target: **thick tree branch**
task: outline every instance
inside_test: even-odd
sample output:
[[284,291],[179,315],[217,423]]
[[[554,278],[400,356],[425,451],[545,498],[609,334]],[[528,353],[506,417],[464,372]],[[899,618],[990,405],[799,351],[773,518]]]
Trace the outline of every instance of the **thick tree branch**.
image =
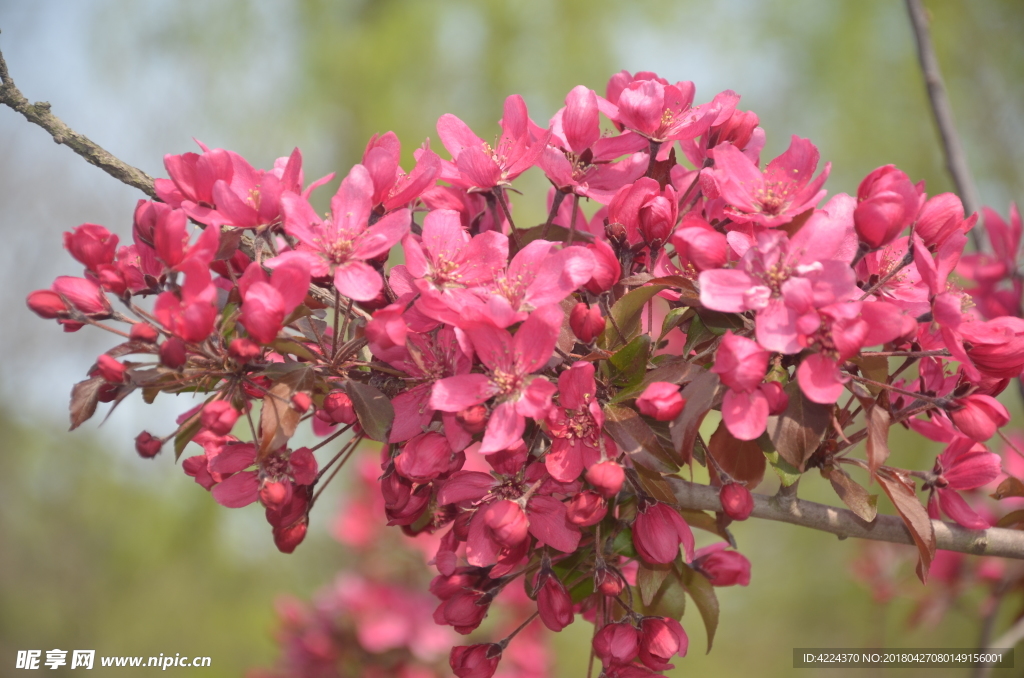
[[[980,203],[964,150],[959,137],[938,61],[931,39],[927,14],[921,0],[906,0],[906,4],[913,28],[918,50],[918,55],[935,120],[942,140],[947,167],[968,215],[978,211]],[[979,236],[976,228],[970,231],[975,247],[979,248]]]
[[[914,541],[902,520],[898,516],[880,515],[871,523],[862,520],[850,511],[795,498],[773,497],[753,493],[754,507],[751,517],[783,522],[832,533],[842,538],[850,537],[913,545]],[[936,536],[937,548],[971,554],[995,556],[1016,559],[1024,559],[1024,532],[1000,528],[991,528],[979,531],[967,529],[955,524],[932,520]],[[702,510],[722,511],[718,488],[691,483],[680,478],[667,477],[682,508]]]
[[121,182],[139,189],[151,197],[156,198],[153,179],[143,171],[120,160],[86,137],[72,130],[62,121],[50,112],[50,104],[46,102],[29,103],[15,85],[9,74],[7,66],[2,54],[0,52],[0,102],[20,113],[29,121],[41,127],[48,132],[56,143],[65,145],[94,165],[100,168]]

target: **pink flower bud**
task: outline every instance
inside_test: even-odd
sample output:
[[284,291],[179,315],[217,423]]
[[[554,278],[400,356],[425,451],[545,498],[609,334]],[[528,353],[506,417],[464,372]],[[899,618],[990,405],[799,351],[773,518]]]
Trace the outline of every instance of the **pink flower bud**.
[[789,398],[780,383],[775,381],[771,381],[761,384],[759,388],[768,400],[769,408],[769,414],[774,416],[782,413],[787,409],[789,402]]
[[595,589],[605,596],[617,596],[625,588],[625,582],[623,576],[613,569],[606,567],[601,567],[595,573]]
[[408,329],[404,317],[405,305],[396,303],[375,311],[371,319],[367,324],[365,330],[365,335],[372,352],[379,356],[391,348],[404,347]]
[[52,319],[67,315],[68,310],[67,306],[56,292],[49,290],[37,290],[32,292],[27,296],[26,301],[29,308],[36,314],[45,319]]
[[436,478],[448,470],[452,454],[452,449],[445,437],[435,432],[427,432],[416,436],[408,441],[394,461],[396,472],[402,476],[416,482],[427,482]]
[[157,329],[148,323],[143,322],[139,322],[132,325],[130,332],[130,340],[148,343],[155,343],[159,336]]
[[135,438],[135,448],[140,457],[147,458],[154,458],[161,450],[163,442],[162,440],[151,435],[149,432],[144,431]]
[[570,327],[578,339],[585,344],[589,344],[604,331],[606,324],[598,306],[590,307],[581,302],[574,307],[570,315]]
[[291,401],[292,407],[300,413],[306,413],[312,405],[312,400],[308,393],[298,392],[292,395]]
[[120,384],[125,381],[126,367],[121,363],[112,357],[106,354],[101,354],[97,360],[97,369],[100,375],[108,382],[115,384]]
[[231,431],[240,415],[240,414],[229,402],[222,400],[215,400],[205,405],[201,417],[202,426],[215,435],[228,435]]
[[183,366],[186,362],[187,357],[185,343],[180,339],[176,337],[172,337],[160,344],[159,353],[161,363],[172,369],[177,369]]
[[643,393],[636,401],[637,407],[642,414],[649,416],[659,421],[670,421],[676,418],[683,409],[686,401],[681,396],[677,385],[666,382],[654,382],[647,387]]
[[971,344],[971,348],[967,350],[967,354],[976,367],[984,374],[991,377],[1000,378],[1020,374],[1024,364],[1024,319],[1013,317],[1001,317],[985,322],[963,323],[959,329],[965,340]]
[[275,545],[282,553],[291,554],[304,539],[307,532],[308,527],[305,517],[301,521],[286,527],[281,527],[275,526],[272,531]]
[[317,416],[328,423],[354,424],[357,418],[351,398],[343,391],[338,390],[330,392],[324,399],[323,406],[317,413]]
[[596,654],[606,666],[627,664],[633,661],[639,654],[639,632],[628,620],[615,623],[607,624],[598,631],[593,640],[593,647]]
[[639,211],[639,231],[645,243],[652,247],[659,247],[667,241],[676,223],[678,210],[673,189],[669,186],[665,188],[666,196],[657,196],[647,201]]
[[949,414],[954,424],[966,435],[976,441],[983,442],[995,435],[997,429],[1009,423],[1010,417],[1008,411],[1004,405],[990,395],[973,394],[954,401],[954,408],[950,409]]
[[528,538],[529,521],[526,515],[516,502],[509,500],[499,500],[489,504],[482,512],[482,518],[492,534],[495,541],[505,547],[511,548],[519,545]]
[[553,631],[559,632],[574,621],[573,604],[570,596],[565,587],[552,572],[541,573],[542,582],[537,595],[538,610],[543,624]]
[[474,405],[456,413],[456,419],[468,433],[473,434],[479,433],[485,430],[489,419],[489,412],[486,406],[482,405]]
[[280,510],[291,500],[293,490],[291,481],[286,479],[279,481],[264,480],[261,485],[259,491],[259,497],[264,506],[272,510]]
[[598,493],[589,490],[575,494],[567,505],[567,517],[570,522],[581,527],[592,526],[603,520],[607,512],[607,507],[605,501]]
[[113,263],[119,239],[102,226],[94,224],[81,224],[72,232],[64,232],[64,246],[74,258],[84,265],[88,269],[95,271],[99,266]]
[[481,591],[471,590],[462,590],[441,603],[435,611],[433,616],[436,623],[440,625],[452,625],[458,633],[465,635],[475,630],[486,616],[491,598]]
[[655,671],[665,671],[674,667],[667,661],[673,656],[685,656],[688,649],[688,638],[685,632],[677,620],[666,617],[646,617],[641,621],[640,630],[639,656],[644,665]]
[[688,525],[677,510],[660,501],[640,507],[633,526],[633,541],[638,553],[647,563],[671,563],[678,556],[680,544],[684,546],[686,563],[692,561],[694,550],[694,538]]
[[874,170],[862,181],[858,189],[858,204],[854,212],[854,222],[858,236],[873,249],[877,249],[894,240],[902,230],[913,222],[917,214],[920,200],[917,190],[906,174],[899,170],[893,165],[887,165]]
[[450,666],[458,678],[492,678],[501,659],[502,651],[502,646],[495,643],[466,646],[456,646],[452,648],[449,661]]
[[742,521],[747,519],[752,511],[754,506],[752,495],[746,487],[740,483],[728,482],[720,489],[720,498],[723,508],[723,512],[733,520]]
[[610,498],[619,492],[625,479],[625,474],[621,465],[614,461],[606,460],[593,466],[586,472],[585,477],[604,497]]
[[101,288],[93,281],[86,279],[67,276],[58,276],[52,286],[53,291],[62,296],[75,308],[82,313],[87,315],[106,316],[111,312],[111,307]]
[[247,338],[236,338],[231,341],[228,348],[230,355],[240,363],[244,364],[258,358],[262,353],[261,347],[255,342]]
[[694,569],[702,573],[712,585],[720,587],[737,585],[748,586],[750,579],[750,561],[738,551],[725,550],[728,544],[722,542],[699,550],[693,564]]
[[944,193],[935,196],[928,200],[922,207],[918,216],[914,231],[930,249],[941,244],[957,231],[965,232],[975,225],[976,217],[965,221],[963,203],[954,193]]

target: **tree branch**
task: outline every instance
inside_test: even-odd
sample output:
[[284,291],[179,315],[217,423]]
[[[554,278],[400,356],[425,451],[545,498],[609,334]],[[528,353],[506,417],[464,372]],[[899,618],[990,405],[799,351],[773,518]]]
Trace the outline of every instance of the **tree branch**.
[[[947,168],[951,176],[968,215],[978,211],[980,203],[964,150],[957,132],[952,110],[945,87],[940,68],[931,39],[927,14],[921,0],[906,0],[906,4],[913,28],[918,50],[918,55],[934,117],[943,145]],[[973,228],[970,232],[976,248],[980,248],[978,230]]]
[[92,164],[100,168],[121,182],[139,189],[151,197],[156,198],[153,178],[141,170],[123,162],[86,137],[72,130],[62,121],[50,112],[50,104],[46,102],[29,103],[15,85],[9,74],[7,66],[2,54],[0,52],[0,102],[20,113],[29,121],[41,127],[48,132],[56,143],[65,145]]
[[[788,523],[834,534],[843,539],[850,537],[912,545],[914,541],[902,520],[898,516],[878,515],[871,524],[859,518],[850,511],[795,498],[777,498],[755,493],[752,517]],[[1024,560],[1024,532],[1001,528],[990,528],[986,530],[970,530],[955,524],[932,520],[938,548],[943,550]],[[710,486],[692,483],[677,477],[665,476],[682,508],[722,512],[718,489]]]

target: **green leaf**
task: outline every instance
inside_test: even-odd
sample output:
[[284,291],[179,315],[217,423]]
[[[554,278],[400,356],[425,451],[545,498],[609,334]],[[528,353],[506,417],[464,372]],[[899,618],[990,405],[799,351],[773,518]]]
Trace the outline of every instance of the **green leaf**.
[[648,386],[655,382],[664,382],[680,384],[687,380],[698,368],[678,356],[657,356],[651,361],[657,361],[658,366],[654,369],[646,372],[643,379],[639,383],[623,388],[609,401],[614,404],[639,397]]
[[588,576],[583,578],[569,589],[569,594],[573,603],[579,603],[592,596],[595,590],[593,577]]
[[[666,315],[663,321],[661,331],[659,337],[659,341],[665,337],[670,331],[678,326],[686,320],[687,314],[691,314],[692,310],[687,307],[677,307],[670,310]],[[684,352],[682,355],[686,355]]]
[[720,536],[731,544],[735,542],[730,532],[721,526],[716,517],[704,511],[692,509],[679,509],[680,513],[688,525],[708,532]]
[[364,432],[370,439],[382,442],[386,441],[394,419],[394,410],[389,400],[384,394],[374,387],[354,380],[347,380],[342,387],[352,400],[357,417]]
[[198,432],[201,428],[201,411],[195,414],[180,427],[176,434],[174,439],[175,459],[177,461],[187,445]]
[[[889,367],[888,358],[881,356],[857,356],[850,361],[854,363],[859,367],[863,375],[877,382],[886,383],[888,378]],[[864,384],[872,394],[876,396],[883,390],[882,387],[876,386],[869,384]]]
[[[639,333],[642,313],[646,304],[661,291],[668,289],[668,285],[649,285],[632,290],[619,299],[610,309],[610,315],[614,322],[608,322],[605,330],[599,339],[598,346],[608,349],[615,346],[628,343]],[[622,337],[619,336],[616,326],[622,333]]]
[[690,321],[686,334],[686,339],[681,354],[684,357],[689,357],[694,348],[710,340],[715,338],[715,334],[708,330],[697,314]]
[[[548,226],[545,234],[545,225],[543,224],[527,229],[517,230],[518,241],[523,247],[536,240],[544,239],[553,242],[567,242],[570,232],[569,228],[554,224]],[[585,244],[594,241],[594,236],[590,233],[581,229],[582,224],[577,222],[577,227],[573,237],[573,243]],[[518,251],[512,251],[514,245],[510,239],[510,256],[514,256]]]
[[637,558],[637,553],[632,538],[632,531],[629,527],[617,532],[613,540],[612,547],[613,552],[627,558]]
[[654,594],[649,604],[645,603],[643,607],[645,613],[652,616],[670,617],[677,620],[681,619],[685,611],[686,599],[684,586],[677,571],[673,566],[669,565],[670,570],[661,585]]
[[745,328],[743,317],[738,314],[732,313],[727,313],[705,309],[699,309],[698,314],[707,330],[713,334],[719,336],[723,335],[729,330],[736,332]]
[[[791,486],[799,480],[801,472],[784,459],[771,446],[770,440],[767,440],[766,434],[762,436],[768,443],[770,450],[764,450],[764,454],[768,462],[772,469],[780,479],[783,486],[787,487]],[[757,441],[761,444],[761,438]]]
[[705,626],[708,641],[707,652],[709,653],[712,647],[719,620],[719,604],[713,587],[708,580],[701,574],[684,565],[682,569],[682,580],[687,592],[691,597],[699,610]]
[[283,355],[293,355],[299,358],[310,361],[315,361],[319,358],[304,345],[291,339],[279,338],[270,344],[277,352]]
[[638,564],[637,578],[636,579],[642,602],[645,606],[649,606],[668,575],[672,572],[672,567],[671,563],[663,564],[649,564],[642,560]]
[[647,371],[647,364],[652,345],[652,341],[649,335],[645,334],[636,337],[624,347],[612,355],[609,361],[618,372],[613,378],[614,382],[626,385],[640,383]]

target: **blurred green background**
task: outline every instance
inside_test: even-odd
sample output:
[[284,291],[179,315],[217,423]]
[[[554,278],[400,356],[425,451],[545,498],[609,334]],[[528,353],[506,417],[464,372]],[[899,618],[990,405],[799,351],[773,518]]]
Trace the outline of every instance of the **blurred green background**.
[[[861,177],[879,165],[895,163],[934,193],[951,189],[926,100],[903,3],[889,0],[727,0],[716,2],[573,0],[430,2],[425,0],[149,1],[8,0],[0,4],[0,44],[14,79],[29,100],[49,100],[58,116],[123,159],[160,177],[163,154],[195,150],[191,137],[237,151],[262,168],[299,145],[305,154],[307,179],[352,166],[370,135],[394,129],[402,140],[407,169],[414,149],[430,136],[439,152],[434,125],[441,113],[455,112],[485,139],[495,135],[505,95],[522,93],[534,120],[544,125],[577,83],[603,92],[608,76],[619,70],[652,70],[671,80],[694,80],[700,102],[727,88],[743,95],[741,108],[757,111],[767,132],[766,160],[785,149],[792,134],[811,138],[833,165],[830,192],[854,192]],[[84,222],[101,223],[129,241],[132,209],[139,195],[86,164],[7,108],[0,111],[0,280],[4,290],[0,331],[0,675],[11,675],[17,649],[94,648],[101,654],[193,654],[213,657],[207,676],[235,676],[274,659],[272,600],[280,591],[306,596],[328,582],[344,555],[326,533],[333,497],[315,516],[311,538],[291,557],[276,553],[258,509],[222,510],[165,455],[148,462],[135,457],[130,440],[144,427],[159,433],[191,402],[125,403],[108,422],[66,435],[66,394],[108,344],[106,337],[66,334],[25,311],[24,296],[79,268],[60,248],[60,233]],[[723,614],[714,651],[705,657],[702,624],[691,611],[684,620],[692,647],[676,674],[790,676],[792,647],[962,647],[975,643],[977,592],[958,601],[937,627],[907,631],[905,621],[922,589],[911,582],[909,594],[881,610],[848,574],[859,545],[784,525],[749,522],[734,530],[754,569],[750,588],[719,590]],[[1024,41],[1024,2],[927,1],[934,18],[934,35],[958,122],[983,201],[1005,215],[1009,201],[1024,196]],[[579,621],[557,638],[558,676],[584,676],[588,629]],[[929,467],[936,448],[896,434],[892,450],[903,466]],[[545,180],[535,169],[520,184],[519,212],[540,221]],[[823,480],[807,477],[800,496],[835,503]]]

